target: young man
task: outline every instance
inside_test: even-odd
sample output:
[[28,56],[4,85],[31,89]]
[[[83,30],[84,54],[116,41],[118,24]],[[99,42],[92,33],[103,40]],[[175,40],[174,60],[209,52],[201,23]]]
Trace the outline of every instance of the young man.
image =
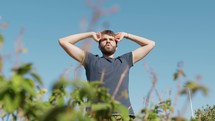
[[[129,93],[128,89],[129,77],[129,69],[137,62],[143,58],[152,50],[155,45],[155,42],[145,38],[139,36],[124,32],[120,32],[116,34],[110,30],[106,30],[97,33],[93,32],[80,33],[72,35],[59,39],[59,42],[63,49],[73,58],[79,62],[83,65],[86,71],[87,80],[89,81],[102,80],[104,83],[104,87],[108,88],[110,93],[114,99],[120,101],[123,105],[127,106],[129,111],[130,115],[134,115],[133,109],[132,109],[129,97],[123,96],[124,93]],[[102,57],[97,56],[83,50],[74,45],[76,43],[81,40],[85,39],[88,38],[93,38],[97,43],[98,41],[98,46],[102,53]],[[133,51],[117,57],[114,56],[115,50],[116,52],[118,42],[119,42],[124,38],[135,42],[141,46]],[[120,83],[120,86],[117,84]]]

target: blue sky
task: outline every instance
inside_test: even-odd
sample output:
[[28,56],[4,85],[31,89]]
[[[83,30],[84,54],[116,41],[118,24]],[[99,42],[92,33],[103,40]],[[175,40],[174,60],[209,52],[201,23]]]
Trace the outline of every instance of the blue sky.
[[[185,80],[194,80],[197,75],[201,75],[202,79],[201,83],[209,87],[209,94],[206,98],[201,93],[197,93],[193,99],[193,108],[197,109],[207,104],[214,105],[215,99],[213,86],[215,85],[215,78],[214,74],[215,64],[215,21],[215,1],[210,0],[204,1],[187,0],[174,1],[170,0],[160,1],[153,1],[139,0],[135,1],[111,0],[106,0],[102,6],[103,9],[107,9],[114,5],[118,7],[118,12],[110,15],[104,16],[97,22],[94,31],[98,31],[103,30],[103,24],[109,22],[109,28],[116,32],[124,31],[151,39],[156,42],[156,46],[150,54],[131,69],[130,74],[130,94],[131,102],[136,113],[143,107],[143,100],[146,96],[152,84],[144,66],[144,61],[157,73],[158,79],[157,88],[165,101],[169,96],[168,91],[172,90],[172,98],[174,99],[177,84],[172,80],[174,71],[176,71],[178,62],[183,61],[183,68],[187,76]],[[1,1],[0,10],[1,22],[5,21],[9,23],[9,27],[1,31],[5,39],[3,52],[13,54],[14,52],[14,43],[21,28],[25,28],[23,37],[24,47],[28,48],[28,53],[21,56],[21,62],[33,62],[36,70],[42,77],[45,82],[45,87],[49,89],[50,87],[65,69],[71,66],[75,68],[78,63],[68,56],[58,44],[58,39],[65,36],[81,32],[80,25],[80,21],[84,18],[89,22],[92,15],[92,11],[86,4],[85,0],[73,1],[66,0],[58,1],[31,1],[23,0],[22,2],[14,1]],[[119,45],[116,56],[133,50],[139,47],[137,44],[125,39]],[[10,68],[14,62],[14,58],[5,59],[4,71],[8,76],[10,73]],[[91,52],[97,54],[101,54],[97,47],[96,43],[92,41]],[[175,112],[180,111],[181,107],[185,100],[185,97],[181,97],[178,102],[178,107]],[[85,80],[84,71],[82,67],[82,79]],[[154,102],[157,103],[157,98],[154,93]],[[189,108],[186,115],[191,116]],[[73,77],[73,70],[69,76]],[[76,45],[80,46],[81,42]]]

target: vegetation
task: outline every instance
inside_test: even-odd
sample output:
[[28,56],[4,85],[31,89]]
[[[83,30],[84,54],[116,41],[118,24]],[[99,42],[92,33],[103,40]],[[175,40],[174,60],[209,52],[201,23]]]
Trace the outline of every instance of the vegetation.
[[[2,74],[0,77],[0,105],[1,117],[3,121],[10,119],[11,116],[13,120],[36,121],[58,121],[89,120],[98,120],[109,119],[113,118],[112,116],[112,112],[119,112],[125,120],[128,116],[128,112],[125,107],[118,102],[112,99],[110,95],[107,93],[107,89],[101,87],[102,83],[98,81],[93,82],[89,83],[85,81],[73,81],[74,90],[70,93],[68,102],[65,100],[68,94],[65,90],[66,86],[70,85],[69,81],[62,77],[58,81],[53,87],[52,91],[52,95],[50,96],[49,101],[42,101],[41,98],[46,91],[45,89],[40,88],[42,81],[40,77],[36,73],[32,72],[32,64],[29,63],[13,69],[13,73],[9,79],[6,79]],[[86,107],[92,107],[87,113],[85,110]]]
[[198,109],[196,112],[196,119],[197,119],[201,121],[214,121],[215,119],[215,105],[213,106],[206,105],[206,107],[202,107],[202,109]]
[[[92,121],[111,120],[115,120],[111,113],[115,112],[119,112],[123,120],[129,120],[127,108],[122,105],[117,101],[112,99],[107,90],[108,89],[102,88],[102,82],[97,81],[90,83],[86,81],[82,81],[78,80],[74,81],[68,80],[64,77],[60,77],[58,81],[53,85],[52,92],[48,101],[42,101],[42,97],[46,91],[46,89],[40,88],[43,83],[39,75],[32,71],[32,65],[30,62],[19,67],[14,67],[12,75],[8,79],[3,75],[0,76],[0,106],[1,120],[6,121],[12,119],[15,121],[21,120],[26,121],[73,121],[78,120],[88,121],[86,120]],[[169,99],[159,103],[155,105],[150,109],[146,108],[142,109],[140,114],[136,116],[136,119],[139,119],[143,121],[183,121],[187,120],[179,116],[177,117],[170,117],[174,110],[171,99]],[[215,116],[215,112],[214,107],[209,106],[202,110],[199,109],[196,113],[196,118],[190,120],[195,121],[201,120],[202,121],[212,121]],[[73,85],[74,90],[69,93],[65,91],[66,86]],[[90,111],[85,111],[86,107],[91,107]]]
[[[43,97],[47,90],[43,88],[43,81],[40,76],[34,71],[32,63],[15,64],[11,69],[12,73],[9,77],[6,77],[3,72],[3,64],[4,56],[1,50],[4,43],[4,37],[0,32],[0,116],[1,120],[6,121],[10,120],[17,121],[100,121],[117,120],[112,115],[113,112],[118,112],[120,115],[120,120],[134,120],[129,118],[127,108],[122,105],[111,97],[108,92],[108,90],[102,87],[103,83],[99,81],[92,82],[90,83],[86,81],[76,80],[70,80],[64,76],[59,77],[56,83],[52,87],[52,92],[48,100],[44,102]],[[177,94],[175,95],[175,99],[168,99],[162,100],[160,97],[158,104],[153,104],[150,108],[148,105],[150,102],[152,92],[156,90],[156,86],[157,78],[155,73],[147,67],[146,68],[152,81],[152,86],[147,96],[146,102],[146,106],[140,111],[135,120],[148,121],[213,121],[215,118],[215,106],[208,106],[202,109],[198,109],[195,114],[197,114],[190,119],[186,119],[182,116],[188,106],[186,104],[178,116],[174,116],[175,108],[180,95],[186,95],[187,99],[185,104],[192,102],[192,98],[196,92],[201,91],[206,95],[208,91],[207,87],[198,84],[198,79],[194,80],[188,80],[187,82],[186,75],[182,68],[182,63],[179,63],[177,71],[174,73],[173,78],[177,83]],[[16,47],[16,53],[17,55],[26,51],[24,48]],[[7,27],[7,23],[0,23],[1,30]],[[72,86],[73,90],[70,92],[66,91],[66,88]],[[186,80],[185,86],[181,87],[182,79]],[[89,28],[87,29],[91,30],[94,28]],[[96,23],[95,19],[95,21],[90,23]]]
[[[3,121],[7,121],[11,119],[15,121],[21,120],[26,121],[73,121],[78,120],[88,121],[115,120],[115,119],[112,115],[113,112],[118,112],[121,116],[121,120],[133,120],[128,117],[128,113],[127,108],[122,105],[117,101],[111,98],[108,92],[108,90],[102,87],[102,82],[98,81],[92,82],[90,83],[86,81],[75,80],[71,81],[62,76],[58,79],[57,83],[54,84],[52,88],[52,93],[50,96],[48,101],[43,101],[42,98],[47,90],[43,88],[43,81],[37,73],[33,71],[33,65],[30,63],[26,63],[19,66],[15,65],[12,69],[12,75],[8,78],[1,72],[0,79],[0,116]],[[179,115],[180,116],[173,117],[174,109],[171,98],[166,100],[161,101],[150,108],[146,107],[142,109],[136,117],[137,120],[148,121],[186,121],[186,119]],[[198,91],[202,91],[207,95],[207,88],[203,86],[199,85],[194,81],[188,81],[182,89],[178,89],[179,94],[185,94],[191,97]],[[189,120],[196,121],[211,121],[215,118],[215,114],[214,107],[208,106],[205,109],[196,111],[196,117]],[[180,66],[174,75],[174,80],[179,81],[182,77],[186,77],[183,71]],[[153,81],[152,90],[149,91],[148,101],[150,101],[150,95],[155,87],[156,83],[156,75],[152,72],[150,72]],[[67,86],[73,85],[73,91],[69,92],[65,90]],[[3,36],[1,34],[1,43],[1,47],[3,44]],[[189,93],[185,90],[189,89],[191,93]],[[4,62],[1,59],[2,67]],[[86,111],[86,108],[91,109]]]

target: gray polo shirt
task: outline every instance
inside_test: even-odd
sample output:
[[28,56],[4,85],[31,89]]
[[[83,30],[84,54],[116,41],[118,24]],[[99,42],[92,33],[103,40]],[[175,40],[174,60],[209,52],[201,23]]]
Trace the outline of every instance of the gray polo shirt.
[[[116,58],[111,58],[99,57],[98,55],[94,55],[88,52],[86,52],[86,56],[84,62],[83,61],[84,68],[85,66],[87,80],[90,81],[101,80],[102,73],[104,72],[104,79],[103,77],[104,87],[106,87],[108,89],[110,94],[113,95],[114,92],[119,82],[121,76],[123,72],[125,72],[128,67],[127,73],[125,73],[125,77],[124,77],[121,85],[115,97],[115,99],[119,101],[124,105],[127,107],[128,107],[130,115],[134,115],[133,109],[132,109],[129,97],[128,95],[129,93],[128,86],[129,88],[129,70],[133,65],[132,51]],[[125,96],[126,94],[127,92],[127,96]]]

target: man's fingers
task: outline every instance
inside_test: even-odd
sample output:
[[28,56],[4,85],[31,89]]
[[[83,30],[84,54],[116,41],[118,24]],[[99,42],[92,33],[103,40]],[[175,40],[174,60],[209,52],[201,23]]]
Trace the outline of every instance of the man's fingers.
[[101,38],[101,34],[102,33],[98,32],[95,34],[95,38],[94,36],[95,41],[99,42],[99,41]]
[[101,37],[101,33],[99,32],[96,33],[98,39],[102,38]]
[[117,34],[115,37],[117,39],[121,38],[119,37],[121,36]]

